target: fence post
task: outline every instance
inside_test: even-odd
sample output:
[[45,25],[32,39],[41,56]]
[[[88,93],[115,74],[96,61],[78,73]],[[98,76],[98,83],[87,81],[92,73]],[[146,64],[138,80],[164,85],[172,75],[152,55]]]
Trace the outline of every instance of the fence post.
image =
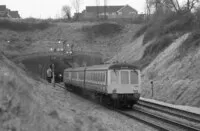
[[153,86],[153,80],[151,80],[151,85],[152,91],[152,98],[154,94],[153,93],[154,92],[153,89],[154,84]]

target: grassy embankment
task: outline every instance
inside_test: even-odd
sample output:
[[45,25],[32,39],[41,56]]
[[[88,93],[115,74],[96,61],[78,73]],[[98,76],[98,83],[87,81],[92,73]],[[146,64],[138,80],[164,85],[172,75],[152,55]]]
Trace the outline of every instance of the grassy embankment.
[[179,48],[179,57],[180,59],[187,55],[191,50],[195,49],[196,46],[199,46],[199,40],[200,42],[199,35],[200,37],[199,28],[200,26],[198,20],[199,22],[200,17],[199,16],[199,12],[197,12],[192,14],[193,13],[178,14],[172,13],[168,15],[160,17],[155,17],[144,25],[134,36],[133,39],[137,38],[138,37],[143,34],[144,34],[143,45],[154,39],[153,43],[147,46],[141,59],[135,62],[135,64],[136,64],[143,69],[144,68],[150,64],[152,60],[154,60],[157,55],[162,52],[166,48],[176,39],[182,35],[188,32],[192,32],[191,33],[189,37]]

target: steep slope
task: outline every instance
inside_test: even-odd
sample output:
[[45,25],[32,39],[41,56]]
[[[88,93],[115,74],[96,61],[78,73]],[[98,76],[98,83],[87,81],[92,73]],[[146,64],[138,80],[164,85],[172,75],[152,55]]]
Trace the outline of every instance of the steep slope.
[[153,40],[148,42],[147,44],[143,45],[144,35],[142,35],[140,36],[130,43],[129,44],[125,44],[123,45],[121,50],[119,50],[113,58],[108,61],[109,62],[117,62],[115,61],[121,62],[125,62],[132,63],[141,59],[147,46],[151,44]]
[[[143,91],[143,96],[147,97],[151,97],[151,86],[149,82],[151,78],[154,82],[154,94],[153,98],[156,99],[176,104],[186,105],[190,105],[200,107],[200,99],[197,99],[200,97],[200,93],[199,82],[200,84],[199,75],[199,70],[200,66],[199,65],[200,54],[199,47],[197,50],[190,53],[185,57],[182,59],[177,59],[179,55],[179,53],[178,49],[180,46],[187,38],[189,34],[185,34],[169,46],[165,51],[158,55],[156,59],[143,71],[144,78],[143,85],[144,93]],[[149,77],[153,75],[155,76],[153,77]]]

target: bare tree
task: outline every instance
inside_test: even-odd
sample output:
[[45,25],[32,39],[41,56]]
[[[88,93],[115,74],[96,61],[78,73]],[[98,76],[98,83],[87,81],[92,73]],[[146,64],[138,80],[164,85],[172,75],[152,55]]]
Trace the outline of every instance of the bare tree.
[[80,8],[82,3],[83,3],[83,0],[71,0],[72,5],[75,10],[75,15],[76,19],[79,19]]
[[184,10],[184,12],[191,12],[200,1],[200,0],[186,0],[182,7],[180,5],[178,0],[163,0],[163,1],[168,8],[170,8],[176,12],[180,12]]
[[71,18],[71,10],[70,6],[66,5],[65,4],[62,8],[62,12],[65,19],[66,18],[70,20]]
[[151,6],[149,0],[146,0],[146,13],[148,17],[151,13]]
[[80,11],[81,4],[83,3],[83,0],[71,0],[72,5],[75,10],[76,13],[79,13]]
[[185,3],[185,8],[186,10],[191,12],[193,10],[191,9],[195,9],[194,8],[200,1],[200,0],[187,0],[186,5]]
[[163,6],[164,8],[163,3],[164,0],[146,0],[146,8],[147,14],[148,16],[154,12],[154,14],[159,14],[163,12]]
[[180,5],[178,0],[165,0],[165,4],[167,4],[169,8],[170,6],[171,8],[172,9],[177,12],[179,12],[181,9]]

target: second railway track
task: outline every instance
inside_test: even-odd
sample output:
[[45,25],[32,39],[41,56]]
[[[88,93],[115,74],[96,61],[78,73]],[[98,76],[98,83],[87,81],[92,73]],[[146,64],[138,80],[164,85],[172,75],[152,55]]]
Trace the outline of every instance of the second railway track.
[[[139,101],[137,105],[136,104],[132,110],[123,110],[115,109],[115,111],[126,116],[130,118],[135,119],[154,128],[158,130],[168,131],[200,131],[200,124],[199,126],[200,118],[198,114],[196,114],[192,113],[176,109],[161,105],[153,103],[147,102],[142,100],[140,101]],[[55,85],[65,89],[64,85],[62,84],[57,84]],[[172,118],[175,117],[177,117],[177,119],[179,118],[182,120],[178,120]],[[166,114],[169,115],[173,116],[171,117],[167,117]],[[160,113],[160,114],[158,113],[159,111]],[[154,111],[156,112],[151,112]]]

